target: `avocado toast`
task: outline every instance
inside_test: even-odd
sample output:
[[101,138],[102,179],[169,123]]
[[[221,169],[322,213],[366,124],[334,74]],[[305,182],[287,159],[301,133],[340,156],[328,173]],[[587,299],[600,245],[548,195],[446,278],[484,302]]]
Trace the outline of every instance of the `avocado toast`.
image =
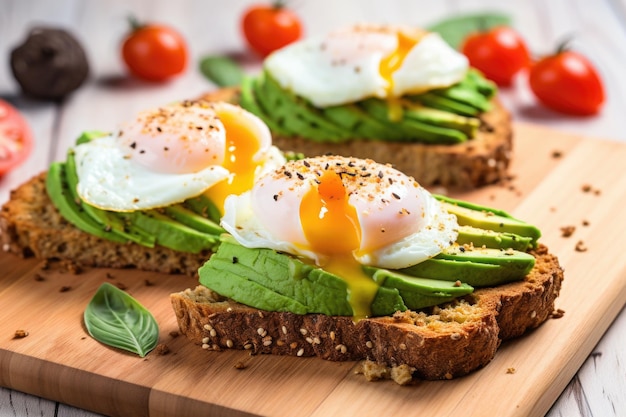
[[254,353],[317,357],[337,361],[365,360],[362,372],[370,379],[391,378],[404,385],[415,379],[446,379],[462,376],[489,363],[502,340],[519,336],[543,323],[551,314],[564,276],[557,259],[539,241],[539,229],[498,210],[440,196],[432,196],[410,178],[388,166],[353,158],[327,156],[288,162],[284,167],[262,177],[249,192],[227,199],[222,225],[228,231],[216,253],[199,269],[200,286],[170,296],[182,333],[207,350],[244,349]]
[[265,60],[260,74],[246,77],[239,88],[220,90],[208,94],[206,98],[231,100],[261,117],[268,125],[279,148],[314,156],[328,153],[374,159],[382,163],[391,163],[427,186],[438,185],[457,188],[473,188],[505,179],[512,151],[512,128],[509,114],[498,101],[496,86],[467,65],[465,57],[453,50],[436,35],[416,29],[391,26],[358,25],[296,43],[273,53]]
[[[65,160],[52,163],[47,171],[36,176],[16,189],[0,213],[0,235],[4,250],[27,256],[71,261],[78,265],[122,268],[133,267],[145,270],[192,275],[217,246],[223,229],[219,226],[223,201],[228,194],[242,191],[251,185],[254,175],[284,163],[284,157],[271,143],[269,131],[259,119],[240,108],[229,104],[184,101],[145,111],[113,133],[93,131],[83,133],[68,151]],[[223,162],[226,154],[238,164]]]

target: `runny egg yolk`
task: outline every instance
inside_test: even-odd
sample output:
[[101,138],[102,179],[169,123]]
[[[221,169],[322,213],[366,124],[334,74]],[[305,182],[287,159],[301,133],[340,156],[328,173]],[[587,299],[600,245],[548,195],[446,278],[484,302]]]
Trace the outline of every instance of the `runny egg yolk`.
[[362,267],[354,258],[353,252],[359,249],[361,241],[361,229],[355,207],[349,204],[348,197],[340,175],[333,170],[325,170],[318,179],[318,187],[312,187],[305,195],[300,206],[300,216],[303,232],[308,241],[311,250],[324,256],[326,262],[322,267],[327,271],[343,278],[348,283],[349,293],[349,301],[352,307],[355,319],[367,317],[370,312],[370,307],[378,289],[375,282],[363,272]]
[[381,60],[379,68],[380,75],[387,81],[387,88],[386,88],[389,106],[389,118],[393,121],[399,121],[402,117],[402,110],[400,100],[392,96],[391,92],[394,86],[393,79],[393,74],[401,67],[404,60],[408,54],[418,42],[418,39],[408,36],[402,32],[397,32],[398,44],[397,48],[390,54]]
[[225,128],[226,139],[225,156],[222,166],[230,172],[230,176],[208,189],[204,194],[217,206],[221,213],[223,213],[224,202],[227,197],[232,194],[240,194],[252,188],[254,182],[255,172],[257,168],[261,163],[254,160],[254,156],[260,149],[261,145],[254,132],[249,126],[241,122],[236,114],[231,112],[220,112],[219,117]]

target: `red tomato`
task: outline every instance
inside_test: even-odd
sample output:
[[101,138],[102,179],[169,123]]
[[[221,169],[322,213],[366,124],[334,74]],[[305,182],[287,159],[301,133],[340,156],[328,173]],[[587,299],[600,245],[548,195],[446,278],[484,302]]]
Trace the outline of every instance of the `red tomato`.
[[529,53],[525,43],[518,33],[509,27],[500,26],[487,31],[473,33],[466,38],[461,48],[463,54],[467,56],[471,66],[479,70],[488,78],[500,86],[509,86],[517,73],[524,68],[528,67],[530,63]]
[[2,175],[23,162],[30,153],[33,145],[32,135],[29,127],[22,115],[12,106],[6,102],[0,99],[0,175]]
[[281,2],[278,2],[273,5],[253,5],[244,12],[241,27],[249,47],[263,57],[278,49],[283,47],[299,39],[302,34],[302,25],[299,17],[289,9],[285,8]]
[[572,51],[560,51],[555,54],[541,59],[530,69],[529,81],[531,89],[539,101],[547,107],[559,112],[575,115],[592,115],[598,112],[605,100],[605,96],[603,84],[593,65],[584,56]]
[[133,30],[127,36],[122,45],[122,55],[125,63],[132,74],[139,78],[151,81],[163,81],[183,72],[186,67],[188,58],[187,46],[183,37],[176,31],[170,27],[156,24],[140,25],[131,20]]

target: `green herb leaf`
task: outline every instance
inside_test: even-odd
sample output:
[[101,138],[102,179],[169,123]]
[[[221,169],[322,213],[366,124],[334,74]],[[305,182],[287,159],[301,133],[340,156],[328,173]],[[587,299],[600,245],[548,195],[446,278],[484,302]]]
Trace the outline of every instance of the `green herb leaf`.
[[89,334],[95,339],[104,344],[136,353],[143,357],[157,345],[159,333],[158,325],[152,314],[137,301],[127,293],[108,283],[103,283],[99,288],[88,305],[84,313],[84,321]]
[[241,82],[245,74],[240,65],[232,59],[226,56],[207,56],[200,61],[200,70],[204,76],[214,83],[219,87],[238,86]]
[[481,30],[487,30],[493,27],[501,25],[510,26],[512,21],[509,16],[501,13],[489,12],[491,13],[462,14],[450,17],[440,21],[430,26],[428,30],[439,33],[445,41],[455,49],[460,49],[462,42],[466,36],[473,32]]

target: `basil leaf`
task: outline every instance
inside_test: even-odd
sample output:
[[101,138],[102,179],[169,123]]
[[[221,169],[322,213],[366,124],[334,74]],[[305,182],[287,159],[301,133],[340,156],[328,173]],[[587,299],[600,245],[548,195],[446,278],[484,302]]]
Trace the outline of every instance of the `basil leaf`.
[[245,74],[240,65],[232,59],[226,56],[206,56],[200,62],[200,70],[203,75],[219,87],[239,86]]
[[107,345],[136,353],[142,357],[156,347],[158,341],[159,331],[157,322],[150,312],[146,309],[136,300],[128,294],[109,283],[103,283],[99,288],[88,305],[84,313],[84,321],[89,334],[98,341]]
[[430,26],[428,30],[439,33],[446,42],[455,49],[460,49],[462,43],[465,37],[474,31],[487,30],[493,27],[501,25],[510,26],[512,22],[511,18],[507,15],[499,13],[492,12],[488,13],[465,14],[453,16],[440,21]]

